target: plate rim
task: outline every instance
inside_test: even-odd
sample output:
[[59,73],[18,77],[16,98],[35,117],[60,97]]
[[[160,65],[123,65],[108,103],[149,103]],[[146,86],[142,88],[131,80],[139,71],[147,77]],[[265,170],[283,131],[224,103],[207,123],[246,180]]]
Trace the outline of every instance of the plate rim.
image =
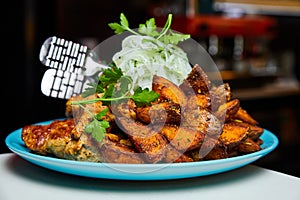
[[[239,156],[222,159],[215,160],[201,161],[195,162],[173,163],[159,163],[153,164],[149,163],[141,164],[110,163],[101,163],[70,160],[41,155],[33,153],[26,147],[24,143],[21,139],[21,134],[22,128],[19,128],[7,135],[5,143],[10,150],[24,159],[36,165],[56,171],[64,173],[82,176],[97,178],[115,179],[122,180],[164,180],[202,176],[213,174],[220,173],[238,168],[249,164],[263,157],[268,154],[275,149],[279,145],[279,141],[276,135],[265,128],[261,138],[266,138],[271,143],[269,146],[263,147],[263,149],[259,151]],[[49,167],[39,164],[38,162],[48,162],[61,164],[66,165],[72,165],[76,164],[82,167],[97,167],[102,168],[111,166],[112,168],[117,167],[127,167],[131,168],[136,169],[141,167],[146,169],[150,169],[154,167],[166,167],[172,170],[183,167],[204,167],[237,162],[243,160],[252,159],[252,160],[245,163],[230,167],[230,169],[223,169],[208,173],[203,174],[187,175],[180,175],[174,176],[165,174],[161,177],[153,176],[139,176],[137,172],[137,174],[119,172],[116,174],[123,175],[119,177],[117,176],[112,177],[99,174],[95,175],[91,174],[78,174],[61,170],[53,169],[53,167]],[[49,120],[50,121],[39,122],[34,124],[46,124],[55,120]],[[36,161],[31,161],[34,159]],[[59,120],[61,119],[54,119]]]

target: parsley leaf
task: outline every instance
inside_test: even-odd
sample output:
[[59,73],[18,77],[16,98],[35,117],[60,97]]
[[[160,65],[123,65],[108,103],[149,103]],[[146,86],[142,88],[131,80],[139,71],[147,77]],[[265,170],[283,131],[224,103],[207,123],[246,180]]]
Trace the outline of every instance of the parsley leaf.
[[96,141],[100,142],[104,139],[106,131],[106,128],[110,127],[109,122],[105,121],[100,121],[96,119],[93,120],[93,121],[85,126],[85,132],[91,134],[92,136]]
[[[99,83],[95,84],[90,84],[93,88],[86,88],[84,92],[85,94],[89,94],[93,91],[102,91],[103,95],[101,98],[90,99],[88,100],[72,101],[71,104],[74,105],[78,105],[89,104],[94,103],[98,101],[102,101],[106,105],[112,101],[117,101],[125,99],[132,99],[138,105],[136,106],[148,104],[158,99],[159,95],[153,91],[151,91],[147,88],[143,89],[139,87],[135,90],[133,95],[131,95],[131,91],[133,90],[133,86],[131,77],[123,75],[122,70],[115,66],[112,68],[105,69],[99,78]],[[90,95],[95,94],[94,92]]]
[[82,97],[84,98],[88,96],[92,95],[96,93],[104,93],[104,96],[109,97],[111,97],[113,92],[114,86],[123,75],[121,69],[115,66],[110,67],[112,68],[108,68],[103,71],[102,75],[98,77],[98,82],[92,83],[90,83],[86,84],[90,87],[85,88],[85,89],[82,93]]
[[161,41],[163,41],[165,43],[170,43],[175,45],[179,44],[178,43],[190,38],[190,36],[189,35],[185,35],[177,33],[176,33],[169,31],[172,32],[168,35],[165,35],[161,37]]
[[158,31],[155,29],[157,28],[155,23],[155,19],[154,18],[150,18],[152,19],[147,20],[145,24],[140,24],[139,26],[139,30],[138,28],[139,33],[144,34],[146,35],[155,37],[159,35]]
[[126,17],[122,12],[120,15],[120,23],[109,23],[108,26],[117,34],[119,34],[123,32],[128,31],[136,35],[149,36],[157,39],[166,44],[172,44],[176,45],[180,42],[190,38],[189,34],[174,33],[170,30],[172,19],[172,14],[168,14],[167,20],[164,26],[160,32],[156,31],[157,27],[154,18],[149,18],[151,19],[147,20],[145,24],[140,24],[137,32],[133,30],[129,27],[129,25],[128,21]]
[[117,23],[110,23],[108,24],[111,29],[113,29],[116,34],[119,34],[125,31],[126,29],[123,28],[125,27],[121,27],[123,26]]
[[120,24],[118,23],[109,23],[108,26],[117,34],[119,34],[125,31],[128,31],[134,34],[139,34],[137,33],[131,29],[129,28],[129,24],[127,19],[123,13],[121,13],[120,16]]
[[108,108],[106,108],[104,109],[95,116],[97,120],[101,120],[103,116],[104,117],[107,113],[108,111]]
[[103,73],[99,78],[100,83],[101,81],[102,87],[105,87],[109,85],[117,82],[123,75],[122,70],[119,68],[115,66],[114,67],[105,69],[103,72]]
[[[106,130],[106,129],[110,127],[110,125],[108,121],[104,120],[102,120],[102,117],[105,116],[108,111],[108,108],[104,109],[96,115],[93,116],[93,121],[86,125],[84,130],[85,130],[86,133],[91,134],[92,138],[94,138],[96,141],[101,142],[105,136]],[[87,112],[91,115],[93,114],[87,110]],[[87,109],[81,105],[83,109]]]
[[150,104],[150,102],[156,101],[158,99],[159,95],[159,94],[153,91],[149,91],[149,89],[147,88],[143,89],[140,87],[138,87],[135,91],[133,95],[132,96],[131,95],[132,101],[133,99],[137,106],[142,106]]

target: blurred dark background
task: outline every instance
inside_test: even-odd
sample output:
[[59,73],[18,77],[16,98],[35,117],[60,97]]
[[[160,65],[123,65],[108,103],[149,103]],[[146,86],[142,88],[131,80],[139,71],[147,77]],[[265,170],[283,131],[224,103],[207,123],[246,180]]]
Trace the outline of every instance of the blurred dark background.
[[57,118],[65,117],[65,100],[48,97],[42,94],[40,87],[41,80],[46,69],[40,62],[38,57],[41,46],[47,37],[56,36],[84,44],[91,48],[114,34],[107,24],[119,21],[119,16],[122,11],[129,20],[131,27],[136,27],[151,17],[155,17],[159,23],[167,14],[171,12],[174,16],[172,28],[181,32],[188,33],[206,48],[219,68],[223,79],[231,84],[233,95],[241,100],[241,105],[265,128],[276,134],[279,139],[279,146],[267,156],[254,163],[264,167],[300,177],[300,165],[299,150],[300,146],[299,117],[299,104],[300,91],[299,87],[300,67],[300,2],[291,0],[285,1],[257,1],[253,0],[243,1],[234,0],[230,1],[190,0],[167,1],[149,0],[129,0],[125,1],[117,0],[104,1],[94,0],[22,0],[17,3],[9,1],[2,8],[1,15],[2,25],[1,30],[2,42],[1,65],[2,71],[0,81],[1,89],[2,121],[0,129],[0,153],[9,152],[4,141],[7,135],[13,131],[25,125]]

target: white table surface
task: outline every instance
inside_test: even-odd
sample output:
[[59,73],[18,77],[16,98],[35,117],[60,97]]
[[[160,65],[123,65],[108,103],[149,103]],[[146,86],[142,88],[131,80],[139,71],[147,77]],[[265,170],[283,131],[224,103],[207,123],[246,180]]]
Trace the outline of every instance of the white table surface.
[[277,172],[252,165],[248,165],[238,169],[223,173],[207,176],[193,178],[161,181],[123,181],[100,179],[90,178],[64,174],[46,169],[35,165],[24,160],[20,157],[12,153],[0,154],[0,200],[56,200],[60,199],[67,200],[91,200],[95,199],[100,200],[118,199],[143,200],[159,199],[186,200],[196,199],[198,200],[209,199],[236,200],[234,199],[249,200],[256,200],[265,199],[276,200],[300,200],[300,178]]

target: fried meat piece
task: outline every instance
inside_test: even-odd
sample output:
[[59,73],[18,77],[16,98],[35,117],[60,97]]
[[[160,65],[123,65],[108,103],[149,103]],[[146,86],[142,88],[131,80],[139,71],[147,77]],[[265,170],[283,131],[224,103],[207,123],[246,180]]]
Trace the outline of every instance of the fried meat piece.
[[219,106],[219,107],[215,114],[217,117],[219,119],[226,122],[229,121],[234,118],[240,107],[240,101],[237,99],[233,99],[229,101]]
[[213,85],[210,91],[210,96],[212,104],[214,104],[216,108],[217,107],[221,105],[226,102],[230,101],[232,99],[232,95],[230,85],[227,83],[223,83],[223,84],[216,86]]
[[46,155],[54,153],[61,157],[63,156],[65,147],[71,140],[71,132],[75,126],[73,119],[66,119],[64,120],[56,120],[52,122],[48,125],[27,125],[22,128],[22,139],[27,147],[32,151],[44,155]]
[[246,122],[253,125],[258,125],[258,122],[244,109],[240,107],[236,114],[235,113],[235,118],[238,119],[239,119],[244,122]]
[[71,118],[63,120],[56,120],[47,125],[28,125],[23,127],[22,132],[22,138],[27,148],[36,153],[44,155],[49,155],[54,156],[59,158],[63,158],[73,160],[80,160],[97,162],[101,160],[96,154],[88,149],[83,145],[81,141],[73,139],[72,135],[72,131],[75,127],[74,120]]
[[253,140],[257,140],[262,134],[264,131],[264,129],[256,125],[249,124],[249,123],[238,120],[235,120],[230,122],[231,124],[235,124],[235,125],[244,127],[248,128],[247,136],[251,139]]
[[192,109],[186,109],[183,114],[183,123],[180,125],[185,126],[197,130],[208,135],[219,135],[222,131],[222,122],[212,113],[206,109],[196,108]]
[[117,135],[113,134],[106,134],[104,139],[100,143],[91,138],[90,136],[85,134],[86,138],[74,139],[72,136],[72,131],[75,127],[74,120],[70,118],[71,119],[60,120],[56,120],[47,125],[28,125],[22,128],[22,139],[28,149],[38,154],[44,155],[48,155],[64,159],[82,161],[99,162],[122,163],[144,163],[144,161],[133,148],[126,144],[126,142]]
[[239,144],[237,148],[238,148],[239,153],[244,154],[251,153],[261,150],[261,146],[258,143],[254,142],[251,138],[247,138]]
[[167,142],[165,138],[160,134],[154,130],[150,127],[141,123],[141,122],[133,120],[133,119],[125,117],[119,117],[117,118],[116,118],[118,123],[122,128],[122,129],[127,135],[129,139],[132,143],[136,150],[142,154],[147,162],[152,163],[156,163],[162,160],[164,156],[164,150],[167,144]]
[[228,158],[229,156],[229,154],[227,150],[226,146],[222,145],[215,145],[213,149],[202,159],[205,160],[214,160]]
[[248,127],[239,126],[238,124],[233,123],[229,122],[224,124],[222,133],[219,138],[222,143],[230,148],[232,148],[236,146],[241,143],[241,142],[247,138],[247,133],[249,129]]
[[212,86],[211,82],[208,77],[207,75],[201,67],[197,64],[195,64],[192,69],[188,76],[179,87],[180,87],[183,92],[188,96],[194,95],[197,94],[207,94],[211,88]]
[[136,110],[137,108],[135,102],[131,99],[125,101],[114,103],[113,103],[110,105],[111,111],[116,119],[118,117],[120,116],[130,118],[134,120],[138,119],[137,118]]
[[147,124],[151,124],[150,123],[154,124],[165,123],[169,123],[180,124],[181,118],[181,109],[179,104],[177,104],[170,102],[162,102],[151,105],[147,105],[142,107],[138,107],[136,110],[136,114],[138,119],[143,122]]
[[187,104],[187,98],[184,92],[176,85],[172,82],[165,78],[160,76],[154,75],[153,78],[152,86],[152,90],[159,94],[160,94],[159,100],[165,100],[170,101],[181,106],[181,108],[185,108]]
[[188,153],[195,161],[210,160],[214,160],[218,159],[227,158],[229,157],[227,150],[227,148],[221,141],[216,138],[206,137],[201,146],[202,147],[189,151]]
[[169,125],[167,124],[161,129],[160,133],[166,137],[171,144],[175,148],[181,152],[183,152],[191,150],[200,147],[204,139],[204,135],[202,132],[192,129],[185,127],[173,125]]
[[211,102],[210,95],[206,94],[196,94],[196,95],[189,98],[188,101],[188,107],[190,110],[195,109],[201,108],[202,109],[206,109],[210,110],[211,106]]
[[165,150],[165,154],[163,160],[163,162],[168,163],[177,163],[188,162],[192,162],[194,161],[192,157],[189,155],[185,153],[183,153],[175,149],[173,146],[169,145],[168,145]]
[[131,147],[119,142],[113,141],[107,139],[103,139],[106,141],[103,141],[99,148],[100,153],[101,151],[102,158],[102,162],[111,163],[116,163],[135,164],[141,164],[146,162],[141,158],[141,157],[139,153],[137,152],[132,148]]
[[224,84],[217,86],[219,87],[213,86],[209,92],[209,93],[204,94],[200,94],[195,91],[195,95],[190,95],[188,99],[188,105],[189,109],[196,109],[199,107],[203,109],[206,109],[214,113],[216,113],[220,106],[231,100],[231,94],[229,85],[225,83],[226,84]]

